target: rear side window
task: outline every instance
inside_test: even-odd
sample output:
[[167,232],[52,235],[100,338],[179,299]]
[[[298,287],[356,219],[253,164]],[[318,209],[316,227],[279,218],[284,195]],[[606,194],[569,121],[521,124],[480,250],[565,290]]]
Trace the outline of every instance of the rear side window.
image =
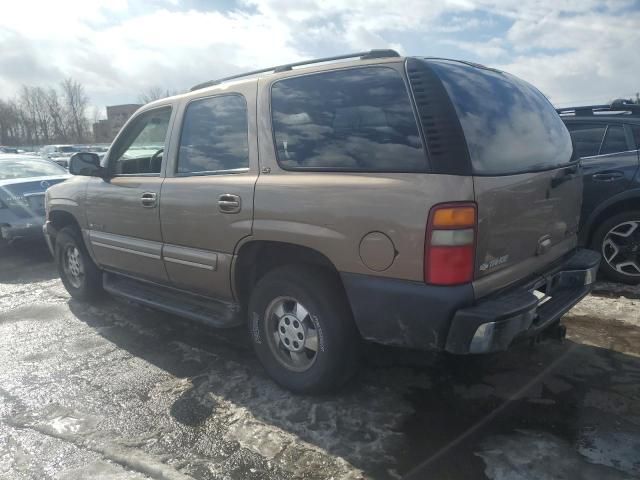
[[277,81],[272,88],[272,116],[274,136],[279,164],[286,169],[338,170],[343,171],[400,172],[425,172],[426,160],[414,115],[403,79],[394,69],[383,67],[369,67],[314,74]]
[[571,161],[573,150],[570,137],[564,124],[550,102],[534,86],[506,73],[457,62],[443,61],[428,61],[443,83],[458,115],[465,136],[474,173],[488,175],[510,174],[554,168]]
[[622,152],[629,150],[626,139],[624,127],[617,125],[609,125],[600,151],[600,155]]
[[598,155],[606,129],[606,125],[600,124],[593,124],[571,123],[567,125],[573,139],[578,157],[589,157]]
[[203,173],[227,170],[245,169],[249,167],[248,128],[247,108],[245,98],[239,95],[226,95],[193,101],[189,104],[185,112],[178,155],[177,172],[181,174]]

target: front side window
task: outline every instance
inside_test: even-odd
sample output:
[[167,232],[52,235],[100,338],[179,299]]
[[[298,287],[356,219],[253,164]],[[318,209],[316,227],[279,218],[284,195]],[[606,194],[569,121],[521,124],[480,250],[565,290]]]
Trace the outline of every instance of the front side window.
[[249,165],[248,126],[247,108],[245,98],[239,95],[226,95],[193,101],[188,106],[185,113],[179,148],[177,170],[178,174],[203,173],[227,170],[247,169]]
[[640,149],[640,125],[633,125],[631,126],[635,142],[635,147],[636,149]]
[[620,125],[609,125],[600,151],[601,156],[602,155],[623,152],[629,150],[627,143],[624,127]]
[[385,67],[370,67],[315,74],[281,80],[273,84],[271,101],[274,136],[279,164],[286,169],[297,169],[386,172],[424,172],[426,168],[426,159],[406,87],[402,78],[395,70]]
[[589,157],[598,155],[603,138],[606,129],[606,125],[600,124],[571,123],[567,125],[573,139],[577,155],[580,157]]
[[126,129],[118,139],[112,150],[109,161],[111,171],[113,175],[159,174],[161,169],[163,152],[168,131],[171,114],[171,107],[163,107],[142,113],[129,124]]

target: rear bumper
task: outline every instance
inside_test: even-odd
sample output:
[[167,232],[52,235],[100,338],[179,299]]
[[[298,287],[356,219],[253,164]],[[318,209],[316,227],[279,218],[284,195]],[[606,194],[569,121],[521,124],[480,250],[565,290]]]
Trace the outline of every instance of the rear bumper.
[[[443,350],[456,354],[485,353],[504,350],[518,340],[535,336],[557,323],[562,315],[589,293],[595,280],[600,258],[599,253],[580,249],[565,257],[560,264],[525,283],[476,301],[470,284],[450,287],[433,286],[422,283],[343,273],[342,278],[357,326],[365,339],[379,343],[420,349]],[[537,289],[548,297],[540,299],[533,293]]]
[[42,238],[42,229],[44,220],[39,218],[30,218],[21,220],[18,222],[14,222],[11,224],[4,224],[0,225],[0,239],[1,239],[10,243],[20,240],[29,240]]
[[[562,316],[590,292],[595,281],[601,255],[590,250],[583,249],[577,251],[560,266],[523,286],[481,301],[471,307],[458,310],[453,318],[445,347],[448,352],[459,354],[492,352],[504,350],[516,341],[537,336],[551,326],[557,323]],[[540,299],[532,292],[539,292],[545,296]]]

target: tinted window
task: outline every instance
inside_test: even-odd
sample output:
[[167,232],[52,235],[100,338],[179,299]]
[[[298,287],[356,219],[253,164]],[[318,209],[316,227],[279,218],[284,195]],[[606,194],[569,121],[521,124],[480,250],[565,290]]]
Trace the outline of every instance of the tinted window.
[[109,161],[113,174],[140,174],[159,173],[161,169],[163,151],[167,134],[171,112],[171,107],[165,107],[143,113],[133,120],[120,135],[112,150]]
[[208,172],[244,168],[249,168],[247,112],[246,103],[243,97],[235,94],[198,100],[190,103],[186,111],[182,129],[178,159],[178,173]]
[[272,109],[274,133],[279,163],[286,169],[314,169],[360,171],[389,171],[412,172],[425,171],[426,161],[414,116],[403,80],[397,72],[389,68],[377,67],[345,70],[304,76],[279,81],[272,87]]
[[640,149],[640,126],[636,125],[631,126],[633,132],[635,143],[635,147],[636,149]]
[[562,121],[549,101],[536,89],[529,84],[509,74],[456,62],[440,61],[428,62],[442,81],[454,105],[463,129],[474,171],[481,174],[505,174],[556,167],[571,160],[573,150],[570,137]]
[[622,152],[629,150],[626,139],[624,127],[619,125],[610,125],[607,130],[600,152],[601,155]]
[[574,123],[571,123],[567,125],[575,144],[576,152],[579,157],[588,157],[598,155],[603,138],[607,125]]

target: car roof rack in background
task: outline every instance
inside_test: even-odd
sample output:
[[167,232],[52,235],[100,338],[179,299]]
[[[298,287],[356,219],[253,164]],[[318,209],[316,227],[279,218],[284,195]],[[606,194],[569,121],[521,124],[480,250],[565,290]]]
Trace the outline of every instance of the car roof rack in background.
[[593,116],[599,114],[623,114],[640,115],[640,105],[633,103],[629,100],[625,99],[616,99],[609,104],[601,105],[591,105],[570,107],[560,108],[555,110],[561,115],[586,116]]
[[369,51],[342,55],[322,58],[303,61],[266,68],[226,77],[201,83],[191,88],[190,91],[193,91],[212,86],[231,80],[269,72],[273,73],[277,73],[291,70],[295,67],[314,64],[359,57],[362,60],[367,60],[381,58],[400,57],[399,53],[391,49],[374,49]]

